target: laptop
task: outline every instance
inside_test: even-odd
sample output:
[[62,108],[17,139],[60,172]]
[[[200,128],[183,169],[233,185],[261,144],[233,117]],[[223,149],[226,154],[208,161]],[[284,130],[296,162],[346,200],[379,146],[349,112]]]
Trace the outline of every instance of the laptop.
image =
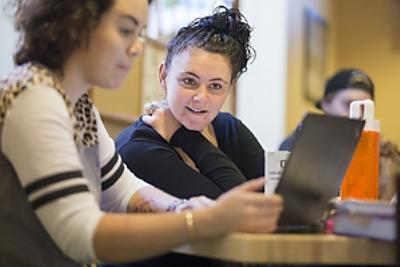
[[341,182],[359,139],[364,125],[364,121],[350,119],[309,113],[305,118],[301,129],[288,160],[279,183],[276,189],[276,193],[282,195],[284,199],[284,209],[279,219],[277,232],[319,232],[322,228],[322,218],[328,206],[331,199],[337,196],[340,189]]

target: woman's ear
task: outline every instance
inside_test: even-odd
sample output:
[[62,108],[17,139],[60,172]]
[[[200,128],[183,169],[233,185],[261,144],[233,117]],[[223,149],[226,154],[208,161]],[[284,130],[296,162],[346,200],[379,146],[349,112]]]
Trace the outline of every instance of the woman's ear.
[[162,62],[159,67],[159,80],[160,86],[164,93],[166,94],[167,90],[166,84],[166,80],[168,73],[165,64],[165,62]]

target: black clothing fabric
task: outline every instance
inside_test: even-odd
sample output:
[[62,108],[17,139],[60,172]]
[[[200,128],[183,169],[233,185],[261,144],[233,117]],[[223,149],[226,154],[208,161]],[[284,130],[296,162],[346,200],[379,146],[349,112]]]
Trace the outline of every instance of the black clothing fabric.
[[[264,176],[264,151],[255,137],[242,122],[228,113],[219,113],[212,123],[217,140],[219,148],[211,144],[203,135],[196,131],[191,131],[181,127],[172,137],[170,143],[166,141],[151,127],[147,125],[140,119],[120,133],[116,140],[116,145],[126,165],[139,177],[151,184],[171,194],[181,198],[188,198],[199,195],[203,195],[215,199],[224,192],[249,179]],[[184,162],[173,147],[180,147],[192,160],[200,172],[194,170]]]
[[[194,196],[203,195],[215,199],[228,190],[250,179],[264,176],[264,151],[255,137],[243,123],[228,113],[220,112],[212,123],[217,140],[218,148],[209,142],[201,133],[181,127],[172,137],[169,143],[165,140],[151,127],[146,124],[140,119],[121,132],[116,139],[116,146],[128,168],[145,181],[171,194],[181,198],[189,198]],[[125,266],[155,267],[174,266],[228,266],[227,263],[205,258],[170,253],[163,256]],[[194,170],[184,162],[174,147],[179,147],[190,157],[199,171]]]

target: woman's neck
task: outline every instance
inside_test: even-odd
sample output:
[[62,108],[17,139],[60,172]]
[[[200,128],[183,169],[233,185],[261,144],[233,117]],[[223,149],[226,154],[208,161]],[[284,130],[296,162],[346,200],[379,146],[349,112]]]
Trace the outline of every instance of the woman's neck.
[[84,93],[88,92],[91,86],[84,80],[83,73],[80,69],[77,64],[74,64],[73,60],[68,60],[64,66],[63,70],[63,74],[60,78],[61,83],[66,93],[69,97],[73,106]]
[[218,147],[218,143],[215,134],[214,129],[212,124],[211,123],[202,131],[202,135],[210,142],[216,147]]

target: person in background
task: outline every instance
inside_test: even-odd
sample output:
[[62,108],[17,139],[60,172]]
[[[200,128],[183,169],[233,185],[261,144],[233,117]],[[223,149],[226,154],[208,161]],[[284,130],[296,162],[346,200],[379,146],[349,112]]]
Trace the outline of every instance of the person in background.
[[[353,101],[357,100],[374,99],[374,84],[368,75],[362,70],[351,68],[340,70],[327,80],[325,87],[324,95],[322,99],[318,101],[315,105],[318,109],[322,110],[324,114],[328,115],[337,116],[348,117],[350,104]],[[301,122],[292,134],[283,141],[279,146],[279,150],[291,151],[293,145],[297,137],[299,130],[301,130]]]
[[[369,99],[374,100],[374,94],[375,88],[372,80],[367,73],[359,69],[349,68],[340,70],[327,80],[324,93],[324,97],[316,103],[316,107],[323,111],[325,115],[349,117],[349,109],[351,101]],[[398,147],[394,143],[386,141],[381,141],[380,156],[380,188],[379,192],[380,198],[388,200],[392,198],[395,193],[394,174],[400,170],[400,153]],[[301,127],[301,122],[297,127],[295,131],[280,144],[279,150],[291,151]]]
[[[264,176],[264,151],[255,137],[242,122],[229,113],[219,112],[238,78],[246,71],[248,62],[255,55],[249,41],[251,29],[243,15],[236,9],[218,6],[211,15],[199,18],[180,29],[168,43],[165,61],[159,66],[159,76],[160,86],[165,96],[165,101],[154,102],[146,108],[148,114],[142,117],[120,133],[116,139],[116,146],[123,160],[135,175],[171,194],[184,198],[189,198],[200,194],[215,199],[232,188],[248,180]],[[172,254],[138,264],[138,266],[209,266],[211,261],[204,259]]]
[[0,266],[80,266],[84,263],[99,262],[112,263],[136,261],[163,253],[185,243],[234,231],[257,232],[273,232],[283,203],[280,196],[268,197],[253,191],[263,187],[263,179],[251,181],[233,189],[214,201],[205,197],[194,197],[186,201],[169,195],[134,176],[124,165],[94,106],[86,93],[93,86],[112,89],[120,86],[132,65],[133,60],[142,53],[143,45],[140,38],[147,20],[148,0],[79,0],[64,1],[42,0],[21,0],[8,2],[15,13],[16,27],[21,36],[15,58],[16,67],[9,75],[0,80],[0,237]]

